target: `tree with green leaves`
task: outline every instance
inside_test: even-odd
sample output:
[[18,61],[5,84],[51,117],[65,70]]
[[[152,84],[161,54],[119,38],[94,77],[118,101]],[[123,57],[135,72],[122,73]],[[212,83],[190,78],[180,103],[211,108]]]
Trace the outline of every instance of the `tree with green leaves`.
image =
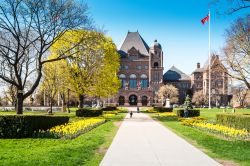
[[72,45],[76,43],[80,43],[75,49],[77,53],[72,54],[67,60],[67,67],[70,73],[70,79],[69,79],[71,87],[70,89],[76,93],[79,97],[79,107],[82,108],[84,99],[85,96],[104,97],[115,94],[118,91],[120,84],[116,74],[119,68],[119,56],[117,52],[115,44],[113,43],[111,39],[106,37],[101,33],[93,31],[77,30],[69,31],[65,33],[61,40],[58,40],[54,45],[52,51],[56,54],[60,54],[59,50],[68,49]]
[[185,104],[186,109],[190,110],[193,109],[192,102],[191,103],[191,99],[188,94],[185,99],[184,106]]
[[[69,81],[70,75],[67,68],[67,61],[64,59],[54,62],[50,63],[48,63],[44,66],[43,71],[43,78],[42,82],[40,86],[40,90],[47,94],[49,96],[50,110],[51,114],[52,112],[52,107],[54,103],[53,102],[57,94],[60,94],[60,96],[62,100],[62,111],[65,111],[65,98],[67,91],[69,88]],[[53,59],[56,55],[52,54],[49,58],[49,59]]]

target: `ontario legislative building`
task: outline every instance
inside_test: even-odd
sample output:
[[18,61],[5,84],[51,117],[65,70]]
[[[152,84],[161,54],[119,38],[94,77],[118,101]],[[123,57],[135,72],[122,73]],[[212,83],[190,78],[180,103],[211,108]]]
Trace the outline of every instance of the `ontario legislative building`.
[[116,103],[121,106],[128,106],[132,105],[143,106],[148,106],[155,102],[156,93],[159,89],[163,82],[163,52],[160,44],[155,40],[150,48],[147,44],[143,39],[138,32],[128,32],[126,37],[121,47],[118,51],[120,55],[120,69],[118,75],[121,81],[121,87],[118,94],[114,99],[114,103]]

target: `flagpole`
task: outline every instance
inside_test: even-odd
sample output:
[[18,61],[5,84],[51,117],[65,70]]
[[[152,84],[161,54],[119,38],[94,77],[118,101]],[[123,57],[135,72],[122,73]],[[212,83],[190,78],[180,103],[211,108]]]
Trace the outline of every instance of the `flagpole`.
[[208,12],[209,17],[208,22],[209,26],[208,24],[209,28],[209,49],[208,53],[209,55],[208,54],[209,62],[209,109],[211,109],[211,56],[210,49],[211,51],[210,36],[210,22],[211,18],[210,13],[210,8],[209,10],[209,14]]

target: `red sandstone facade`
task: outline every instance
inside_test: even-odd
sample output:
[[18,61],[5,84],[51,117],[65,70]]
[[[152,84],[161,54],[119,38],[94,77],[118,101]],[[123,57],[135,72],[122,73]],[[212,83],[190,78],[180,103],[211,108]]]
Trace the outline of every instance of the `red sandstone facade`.
[[155,101],[156,94],[162,84],[163,78],[163,54],[162,49],[160,44],[155,40],[152,46],[150,48],[143,39],[138,32],[128,32],[128,33],[119,51],[121,57],[120,61],[121,65],[118,74],[122,85],[117,96],[113,100],[114,103],[120,106],[149,106],[156,102]]

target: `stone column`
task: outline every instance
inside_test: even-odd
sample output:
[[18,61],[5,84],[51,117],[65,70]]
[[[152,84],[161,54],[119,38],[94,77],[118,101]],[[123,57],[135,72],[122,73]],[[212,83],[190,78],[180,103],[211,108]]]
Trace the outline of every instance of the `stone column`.
[[140,96],[138,96],[137,106],[142,106],[142,101],[141,103],[142,97]]
[[124,94],[125,101],[124,106],[130,106],[129,101],[129,97],[125,95]]
[[151,106],[151,97],[149,97],[148,100],[148,102],[147,106]]

